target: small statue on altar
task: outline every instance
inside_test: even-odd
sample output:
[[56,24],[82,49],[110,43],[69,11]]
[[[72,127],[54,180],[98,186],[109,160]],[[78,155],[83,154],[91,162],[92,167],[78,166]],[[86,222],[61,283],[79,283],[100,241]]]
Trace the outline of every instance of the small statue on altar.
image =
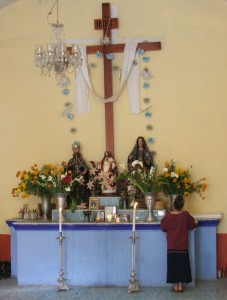
[[105,192],[115,193],[116,191],[114,180],[117,175],[117,165],[112,155],[109,151],[105,151],[102,159],[98,166],[98,168],[100,171],[99,175],[101,179],[102,191],[102,192],[106,193]]
[[70,207],[71,205],[72,199],[76,201],[76,204],[81,206],[83,208],[88,205],[89,197],[89,191],[87,188],[88,179],[89,179],[88,167],[85,160],[80,152],[80,143],[78,142],[73,142],[72,145],[73,157],[69,160],[67,164],[65,163],[67,162],[62,162],[62,166],[64,167],[65,171],[71,170],[73,179],[79,176],[83,176],[84,181],[83,184],[76,185],[74,189],[70,192],[70,197],[67,198],[67,206]]
[[153,157],[146,143],[144,138],[141,136],[139,136],[136,141],[136,143],[133,148],[131,152],[128,156],[128,170],[131,171],[133,170],[132,165],[132,163],[136,160],[142,162],[144,170],[145,168],[146,172],[149,172],[151,167],[152,165],[153,167]]

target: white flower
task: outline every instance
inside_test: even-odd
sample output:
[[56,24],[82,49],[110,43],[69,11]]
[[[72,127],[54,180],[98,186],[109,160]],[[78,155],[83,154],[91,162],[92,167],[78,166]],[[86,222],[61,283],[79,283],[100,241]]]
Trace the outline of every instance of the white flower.
[[132,167],[135,167],[136,165],[140,165],[142,169],[143,167],[143,162],[138,160],[136,160],[132,162]]
[[164,172],[168,172],[168,167],[167,169],[166,167],[161,170]]
[[153,166],[151,167],[149,172],[151,176],[154,174],[155,168]]
[[65,191],[70,192],[71,191],[70,187],[66,187],[65,190]]
[[50,181],[52,181],[53,180],[53,176],[49,175],[47,180]]
[[173,179],[174,177],[177,178],[179,177],[178,174],[174,173],[176,172],[171,172],[171,174],[170,174]]

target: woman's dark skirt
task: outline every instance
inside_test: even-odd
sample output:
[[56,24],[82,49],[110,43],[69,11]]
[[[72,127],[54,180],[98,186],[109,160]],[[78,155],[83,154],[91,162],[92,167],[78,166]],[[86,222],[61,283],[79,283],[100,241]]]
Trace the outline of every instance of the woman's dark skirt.
[[190,263],[188,251],[182,251],[168,250],[167,253],[167,283],[176,283],[180,282],[184,283],[188,283],[192,281]]

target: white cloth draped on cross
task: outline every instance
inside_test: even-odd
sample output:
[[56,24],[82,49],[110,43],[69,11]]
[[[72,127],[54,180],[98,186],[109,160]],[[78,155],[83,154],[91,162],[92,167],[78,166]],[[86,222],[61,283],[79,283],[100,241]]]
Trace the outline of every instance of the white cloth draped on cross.
[[130,112],[135,114],[140,113],[139,96],[139,63],[135,64],[134,61],[137,60],[138,62],[138,54],[136,50],[137,48],[137,42],[130,42],[125,44],[123,56],[122,69],[121,79],[119,87],[113,96],[109,98],[105,99],[99,96],[95,91],[92,85],[91,81],[87,67],[87,61],[86,46],[80,46],[82,54],[83,61],[82,66],[76,69],[75,92],[75,110],[76,114],[85,114],[91,112],[89,101],[89,89],[95,96],[95,98],[103,103],[115,102],[119,97],[124,87],[127,83],[128,88],[129,106]]

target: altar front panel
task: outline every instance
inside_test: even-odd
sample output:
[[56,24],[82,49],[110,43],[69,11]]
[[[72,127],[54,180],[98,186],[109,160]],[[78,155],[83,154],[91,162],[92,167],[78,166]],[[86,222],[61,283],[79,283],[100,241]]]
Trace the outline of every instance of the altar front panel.
[[[63,224],[63,235],[65,238],[63,242],[63,265],[64,277],[69,285],[92,286],[128,286],[131,272],[131,242],[130,238],[132,233],[130,224],[114,225],[105,224],[101,225],[95,224]],[[43,284],[56,285],[59,274],[59,255],[58,228],[57,224],[40,224],[34,225],[14,223],[17,239],[17,277],[19,285]],[[136,278],[141,286],[168,286],[166,283],[166,235],[160,230],[160,224],[138,224],[136,234],[138,238],[135,245],[135,266]],[[190,232],[190,256],[193,282],[189,285],[194,285],[195,281],[195,257],[194,230]]]

